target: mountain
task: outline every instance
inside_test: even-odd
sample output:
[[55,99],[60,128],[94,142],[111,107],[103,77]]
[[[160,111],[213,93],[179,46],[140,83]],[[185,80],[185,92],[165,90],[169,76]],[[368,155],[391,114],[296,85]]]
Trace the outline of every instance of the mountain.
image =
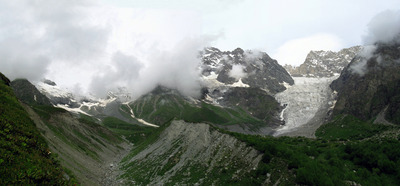
[[[243,81],[247,75],[242,65],[233,65],[227,74],[236,80],[232,84],[223,80],[219,81],[214,71],[203,77],[204,82],[201,99],[182,95],[178,91],[161,86],[131,102],[120,101],[124,98],[111,93],[108,99],[86,98],[74,99],[80,106],[74,109],[71,104],[56,104],[49,99],[51,104],[38,103],[39,92],[26,81],[15,89],[16,93],[20,89],[29,90],[21,94],[18,101],[7,84],[14,84],[1,74],[0,98],[0,148],[0,182],[5,184],[20,183],[20,178],[14,175],[22,175],[27,184],[38,183],[57,184],[59,180],[75,183],[75,179],[84,185],[251,185],[400,185],[400,152],[398,116],[399,68],[400,54],[398,45],[387,45],[379,44],[369,58],[364,50],[344,70],[339,78],[331,86],[338,92],[333,92],[328,85],[335,77],[295,77],[293,86],[285,81],[278,83],[287,89],[278,93]],[[313,138],[267,136],[285,127],[305,122],[304,128],[291,128],[295,131],[312,130]],[[43,156],[48,158],[49,154],[59,154],[55,157],[63,167],[44,159],[51,164],[32,164],[28,155],[34,155],[33,159]],[[39,148],[31,139],[48,143],[48,148]],[[124,120],[110,116],[105,113],[119,114]],[[46,86],[56,87],[56,83],[48,82]],[[332,118],[327,118],[333,110]]]
[[[125,113],[130,113],[135,117],[140,118],[150,123],[160,126],[174,119],[181,119],[190,122],[207,122],[229,130],[247,133],[258,133],[263,132],[266,134],[270,133],[273,128],[280,124],[280,120],[276,120],[277,114],[281,109],[279,105],[272,96],[268,95],[266,92],[256,88],[233,88],[224,94],[224,97],[219,100],[222,103],[214,104],[206,99],[195,99],[181,95],[178,91],[169,89],[165,87],[159,87],[148,94],[144,95],[122,107]],[[241,93],[240,97],[234,94],[237,93]]]
[[206,122],[231,131],[254,134],[272,134],[273,130],[283,124],[279,115],[282,109],[281,105],[277,102],[273,96],[277,93],[285,90],[287,85],[293,85],[293,80],[283,67],[265,53],[256,51],[245,51],[239,48],[232,51],[225,51],[223,52],[216,48],[206,48],[200,52],[201,63],[199,67],[201,73],[202,91],[202,95],[200,99],[183,96],[179,92],[160,86],[151,92],[127,104],[127,107],[121,107],[126,113],[131,114],[148,122],[159,126],[173,119],[182,119],[189,122]]
[[394,123],[400,124],[400,72],[400,62],[400,45],[396,44],[377,44],[375,50],[368,56],[359,56],[353,59],[351,63],[343,70],[339,78],[331,84],[331,88],[338,93],[337,101],[333,111],[334,115],[345,114],[350,114],[364,120],[368,120],[373,119],[383,113],[384,118]]
[[346,67],[355,56],[362,50],[362,46],[356,46],[352,47],[343,49],[338,52],[319,50],[321,51],[310,51],[305,60],[300,66],[296,67],[289,65],[285,65],[284,68],[294,77],[331,77],[336,74],[340,74],[344,67]]
[[187,121],[198,122],[209,122],[224,127],[229,130],[248,133],[271,134],[273,129],[283,124],[279,116],[282,108],[275,99],[273,95],[286,89],[285,86],[293,84],[293,80],[283,67],[265,53],[256,51],[245,51],[239,48],[232,51],[221,52],[218,48],[207,48],[200,52],[201,62],[198,66],[201,73],[199,77],[203,87],[201,99],[183,96],[179,92],[160,86],[151,92],[131,102],[130,94],[125,87],[109,93],[107,99],[102,99],[91,96],[77,96],[57,86],[55,82],[48,80],[36,83],[36,87],[49,98],[51,103],[57,107],[79,114],[86,114],[97,118],[101,120],[109,116],[117,118],[136,125],[157,127],[175,118],[183,119]]
[[285,83],[291,85],[294,83],[291,77],[283,67],[278,64],[276,60],[273,59],[264,52],[256,51],[245,51],[240,48],[238,48],[232,51],[225,51],[223,52],[216,48],[205,48],[201,53],[202,63],[200,67],[203,80],[209,84],[205,86],[213,87],[221,85],[230,86],[250,87],[263,89],[273,94],[280,92],[286,89],[284,85]]

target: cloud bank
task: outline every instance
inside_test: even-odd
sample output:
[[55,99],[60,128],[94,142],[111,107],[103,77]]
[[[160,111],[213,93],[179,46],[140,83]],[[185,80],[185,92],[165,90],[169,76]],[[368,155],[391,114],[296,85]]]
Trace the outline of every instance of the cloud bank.
[[121,87],[127,87],[136,97],[151,90],[159,85],[175,88],[186,95],[197,96],[200,92],[200,86],[197,69],[199,61],[197,52],[209,44],[206,43],[216,38],[199,34],[201,28],[197,24],[201,22],[195,12],[188,11],[124,8],[111,7],[98,4],[90,0],[34,0],[30,1],[20,0],[0,0],[0,71],[11,79],[20,78],[26,78],[32,81],[36,81],[46,78],[51,79],[61,86],[66,86],[71,90],[81,93],[93,93],[99,96],[105,96],[109,90],[115,90]]

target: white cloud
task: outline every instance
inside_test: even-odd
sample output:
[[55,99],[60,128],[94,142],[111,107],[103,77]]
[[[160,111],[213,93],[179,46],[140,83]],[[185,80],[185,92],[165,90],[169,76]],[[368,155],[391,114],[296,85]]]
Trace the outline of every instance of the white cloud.
[[244,71],[244,66],[240,64],[234,64],[233,66],[232,64],[232,68],[229,72],[228,75],[231,77],[237,79],[235,80],[239,80],[241,78],[245,77],[247,75]]
[[393,42],[400,43],[400,10],[394,11],[396,10],[387,10],[385,11],[380,13],[373,17],[371,21],[369,22],[367,35],[363,36],[363,41],[365,45],[369,45],[374,44],[378,42],[385,43],[391,43]]
[[343,46],[340,38],[330,34],[319,34],[311,36],[292,40],[285,43],[279,47],[276,53],[271,56],[276,59],[282,65],[288,64],[298,66],[303,63],[308,53],[312,50],[330,50],[335,51],[341,49]]

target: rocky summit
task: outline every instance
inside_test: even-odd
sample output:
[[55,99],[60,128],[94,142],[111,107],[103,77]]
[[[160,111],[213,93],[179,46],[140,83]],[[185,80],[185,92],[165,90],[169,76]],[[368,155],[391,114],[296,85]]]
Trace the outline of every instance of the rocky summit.
[[252,87],[266,90],[274,94],[282,91],[286,89],[284,83],[292,85],[294,82],[288,72],[266,53],[258,51],[245,50],[238,48],[232,51],[221,51],[216,48],[206,48],[201,53],[202,62],[201,67],[201,71],[204,79],[209,81],[214,80],[216,85],[221,84],[231,86]]
[[340,73],[360,51],[363,48],[360,46],[356,46],[352,47],[343,49],[338,52],[319,50],[321,51],[310,51],[305,60],[304,63],[297,67],[289,65],[285,65],[284,68],[294,77],[331,77],[335,75]]

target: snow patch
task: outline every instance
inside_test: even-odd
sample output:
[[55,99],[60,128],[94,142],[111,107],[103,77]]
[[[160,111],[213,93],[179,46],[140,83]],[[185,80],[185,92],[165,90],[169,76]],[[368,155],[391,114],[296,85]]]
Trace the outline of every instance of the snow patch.
[[93,116],[83,111],[79,108],[72,108],[68,107],[68,105],[57,104],[57,105],[54,106],[60,108],[61,108],[66,110],[70,112],[76,113],[80,114],[78,113],[84,114],[89,116]]
[[236,82],[230,85],[232,87],[251,87],[249,85],[242,82],[242,78],[238,78],[240,79]]
[[129,109],[130,110],[130,114],[133,119],[135,119],[141,123],[145,125],[158,128],[160,126],[153,124],[152,124],[142,119],[136,118],[132,109],[129,105],[130,104],[125,104]]

